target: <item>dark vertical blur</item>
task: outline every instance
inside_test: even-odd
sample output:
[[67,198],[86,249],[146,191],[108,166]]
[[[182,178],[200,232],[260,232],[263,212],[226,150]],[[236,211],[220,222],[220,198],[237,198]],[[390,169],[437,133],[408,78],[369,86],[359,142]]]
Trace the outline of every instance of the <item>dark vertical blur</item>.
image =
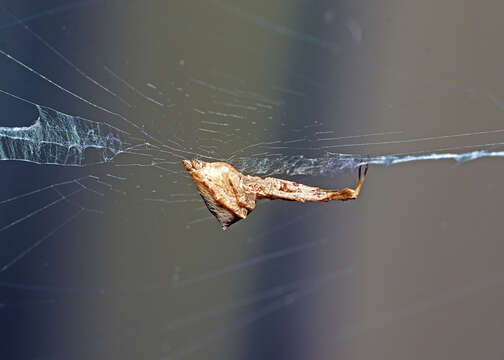
[[[84,169],[5,162],[0,163],[0,200],[88,173],[106,178],[109,171],[128,180],[115,185],[127,194],[101,197],[86,193],[79,201],[104,210],[103,214],[86,213],[57,232],[27,257],[0,276],[0,359],[226,359],[349,359],[502,358],[502,238],[499,223],[501,193],[499,160],[484,160],[459,166],[441,162],[409,164],[388,168],[371,168],[360,199],[351,203],[299,204],[278,201],[261,203],[248,218],[222,233],[199,201],[163,206],[144,201],[145,197],[193,194],[194,188],[184,173],[168,176],[152,168],[117,169],[112,166],[97,166]],[[75,64],[136,106],[128,108],[84,79],[3,12],[0,16],[0,48],[85,98],[123,114],[162,139],[181,139],[190,150],[200,142],[192,126],[200,118],[193,108],[213,108],[216,95],[196,91],[184,96],[187,79],[202,79],[216,87],[244,89],[283,103],[282,109],[266,120],[257,114],[238,126],[248,129],[217,148],[221,157],[256,139],[307,140],[292,153],[319,156],[312,148],[331,143],[319,141],[318,127],[335,137],[403,130],[402,139],[501,128],[503,86],[499,73],[504,55],[500,43],[502,6],[498,2],[422,1],[281,1],[79,1],[25,1],[2,3]],[[68,96],[2,57],[0,61],[0,88],[63,111],[127,128],[120,120]],[[0,257],[3,263],[61,224],[76,208],[71,202],[63,202],[0,235]],[[353,147],[343,151],[367,154],[398,153],[499,141],[498,137],[473,137],[451,141]],[[37,115],[32,107],[0,95],[0,126],[29,126]],[[0,208],[1,224],[9,223],[55,198],[51,192]],[[108,69],[147,93],[146,83],[154,84],[178,106],[164,112],[115,79]],[[355,173],[327,178],[298,177],[294,180],[330,188],[353,185]],[[354,142],[393,140],[399,137],[363,138]]]

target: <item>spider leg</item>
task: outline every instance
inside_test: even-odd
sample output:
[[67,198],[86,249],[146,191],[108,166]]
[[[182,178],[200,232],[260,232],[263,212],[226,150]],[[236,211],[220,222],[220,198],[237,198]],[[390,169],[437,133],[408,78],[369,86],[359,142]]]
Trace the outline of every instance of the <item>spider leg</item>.
[[361,188],[363,184],[369,168],[368,164],[366,164],[364,168],[364,170],[362,173],[362,166],[359,166],[358,171],[358,181],[354,190],[354,198],[357,198],[360,192]]
[[[327,197],[318,201],[340,200],[344,201],[357,199],[358,197],[368,171],[368,164],[361,166],[359,166],[358,171],[358,180],[356,185],[354,189],[348,188],[337,190],[329,190],[324,192],[328,193]],[[364,172],[362,167],[364,166]]]

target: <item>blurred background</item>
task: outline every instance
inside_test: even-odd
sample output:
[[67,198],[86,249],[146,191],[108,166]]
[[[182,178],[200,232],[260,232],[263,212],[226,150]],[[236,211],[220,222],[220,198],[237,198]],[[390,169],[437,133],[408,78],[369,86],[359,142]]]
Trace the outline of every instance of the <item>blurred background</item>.
[[[426,140],[422,138],[501,129],[504,103],[501,68],[504,52],[501,43],[503,5],[498,2],[442,1],[213,1],[109,0],[69,1],[3,0],[0,7],[0,49],[27,66],[0,55],[0,89],[61,112],[114,125],[147,142],[145,132],[165,145],[152,162],[125,155],[106,163],[75,167],[2,160],[0,167],[0,359],[447,359],[502,358],[504,265],[500,212],[503,193],[498,184],[503,173],[500,159],[485,159],[459,165],[445,161],[409,163],[390,167],[372,166],[358,201],[305,204],[263,200],[249,217],[224,232],[205,207],[180,162],[182,156],[210,159],[290,154],[321,158],[327,151],[371,155],[488,148],[482,145],[502,142],[500,133]],[[5,95],[0,95],[0,127],[31,126],[37,118],[36,107]],[[285,176],[291,180],[327,188],[353,186],[357,173],[347,171],[331,176]],[[62,86],[55,87],[37,73]]]

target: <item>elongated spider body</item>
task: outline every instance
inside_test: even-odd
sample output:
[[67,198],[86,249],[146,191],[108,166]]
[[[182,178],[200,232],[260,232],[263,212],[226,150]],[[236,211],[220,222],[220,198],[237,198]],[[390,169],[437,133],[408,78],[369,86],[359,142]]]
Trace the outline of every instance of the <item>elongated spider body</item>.
[[182,160],[184,165],[191,175],[206,205],[225,230],[232,224],[246,217],[255,207],[256,199],[279,199],[302,202],[312,202],[336,200],[352,200],[358,197],[368,169],[366,164],[363,173],[360,166],[358,172],[358,181],[354,189],[346,188],[335,190],[326,190],[301,184],[295,182],[271,177],[263,178],[255,176],[243,175],[232,166],[224,162],[214,162],[210,163],[199,160]]

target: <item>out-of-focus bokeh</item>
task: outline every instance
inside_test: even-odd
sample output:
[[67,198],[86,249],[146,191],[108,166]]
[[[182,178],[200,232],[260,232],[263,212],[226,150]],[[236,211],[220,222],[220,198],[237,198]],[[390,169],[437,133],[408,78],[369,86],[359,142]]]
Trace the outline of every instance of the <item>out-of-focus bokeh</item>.
[[[124,130],[126,139],[140,145],[108,162],[78,167],[11,161],[0,161],[0,359],[442,359],[502,358],[504,267],[501,260],[504,247],[500,223],[502,159],[486,159],[460,164],[444,161],[408,163],[389,167],[372,166],[358,201],[302,204],[279,201],[261,202],[254,212],[224,233],[207,210],[180,162],[183,157],[211,160],[244,157],[265,158],[279,154],[321,157],[337,153],[368,155],[501,149],[502,132],[453,136],[503,128],[504,94],[501,71],[504,55],[501,38],[503,5],[498,2],[424,1],[213,1],[111,0],[66,1],[4,0],[0,5],[0,89],[29,101]],[[3,93],[0,97],[0,127],[33,126],[38,116],[35,106]],[[353,186],[357,174],[350,170],[328,176],[283,176],[291,180],[327,188]]]

